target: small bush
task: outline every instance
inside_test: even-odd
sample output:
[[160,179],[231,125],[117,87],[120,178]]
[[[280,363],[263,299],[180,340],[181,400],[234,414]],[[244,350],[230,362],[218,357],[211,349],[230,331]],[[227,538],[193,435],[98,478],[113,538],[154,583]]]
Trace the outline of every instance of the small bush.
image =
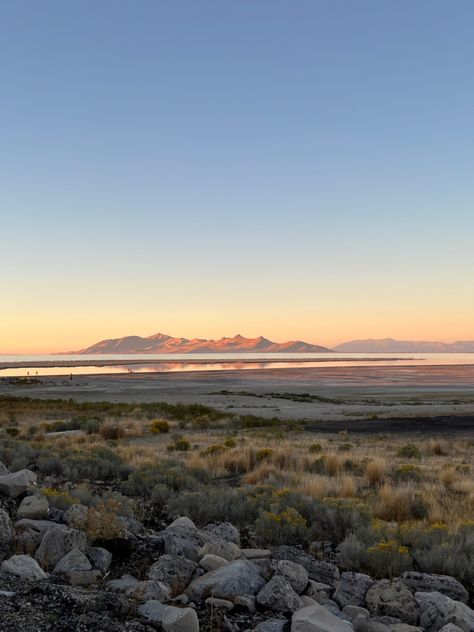
[[183,437],[176,439],[173,445],[173,449],[177,451],[188,451],[191,447],[190,441],[187,439]]
[[274,453],[273,449],[269,448],[263,448],[258,450],[255,454],[255,457],[258,462],[271,459]]
[[314,443],[310,445],[308,449],[310,453],[315,453],[313,454],[319,453],[322,451],[322,447],[320,443]]
[[125,435],[125,430],[119,425],[114,423],[108,422],[104,422],[100,427],[100,434],[104,440],[118,440],[123,439]]
[[232,448],[236,447],[237,444],[235,439],[232,437],[227,437],[224,442],[224,445],[228,448]]
[[396,483],[402,483],[411,482],[418,483],[421,479],[421,471],[417,466],[409,464],[401,466],[395,470],[392,475],[393,479]]
[[66,510],[75,503],[75,499],[71,495],[69,492],[47,487],[41,490],[42,495],[47,498],[50,506],[57,509],[62,510]]
[[386,473],[386,462],[382,459],[376,458],[367,463],[365,472],[365,476],[367,480],[370,485],[375,485],[383,483],[385,479]]
[[416,459],[421,459],[421,452],[415,444],[407,444],[400,447],[397,451],[397,456],[401,458]]
[[153,421],[150,426],[150,432],[153,434],[157,434],[168,433],[170,429],[169,423],[165,420],[161,420],[159,419],[154,421]]
[[201,451],[201,455],[204,456],[211,456],[219,454],[226,451],[226,447],[223,445],[218,444],[214,444],[209,446],[203,450]]
[[297,510],[291,507],[279,513],[275,513],[266,511],[261,514],[257,520],[255,525],[256,535],[264,545],[279,545],[286,544],[290,545],[301,544],[307,542],[309,537],[309,531],[306,520]]
[[367,548],[366,564],[370,571],[375,575],[379,577],[387,577],[392,578],[401,574],[409,569],[412,564],[408,548],[399,544],[393,540],[383,540]]
[[88,537],[92,542],[96,540],[109,540],[123,537],[124,533],[124,528],[119,520],[117,515],[119,507],[118,503],[111,499],[102,502],[96,507],[90,507],[87,512],[84,529]]

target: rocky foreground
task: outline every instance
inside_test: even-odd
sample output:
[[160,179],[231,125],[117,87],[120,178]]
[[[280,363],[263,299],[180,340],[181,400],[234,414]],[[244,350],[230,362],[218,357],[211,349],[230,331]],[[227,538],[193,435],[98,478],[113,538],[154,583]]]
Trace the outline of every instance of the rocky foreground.
[[210,524],[199,530],[188,517],[180,517],[160,531],[150,531],[134,518],[125,519],[126,534],[123,538],[91,542],[84,531],[77,527],[86,508],[77,503],[64,512],[50,507],[47,499],[35,492],[36,475],[27,469],[12,473],[0,464],[0,628],[2,632],[64,631],[141,632],[156,630],[167,632],[251,632],[416,632],[474,632],[474,616],[468,592],[457,580],[448,576],[406,571],[401,577],[376,580],[362,573],[341,571],[337,564],[337,550],[329,543],[314,543],[311,555],[298,546],[279,546],[272,550],[241,548],[241,533],[230,523]]

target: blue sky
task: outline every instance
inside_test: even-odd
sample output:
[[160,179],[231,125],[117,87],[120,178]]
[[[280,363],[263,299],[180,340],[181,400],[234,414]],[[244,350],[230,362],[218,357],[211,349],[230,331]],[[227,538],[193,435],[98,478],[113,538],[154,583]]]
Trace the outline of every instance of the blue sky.
[[72,348],[94,342],[96,338],[135,333],[147,335],[159,330],[185,336],[264,335],[277,339],[302,338],[328,345],[352,337],[473,338],[474,133],[473,38],[474,3],[465,1],[280,1],[89,1],[26,1],[0,3],[0,165],[1,269],[0,352]]

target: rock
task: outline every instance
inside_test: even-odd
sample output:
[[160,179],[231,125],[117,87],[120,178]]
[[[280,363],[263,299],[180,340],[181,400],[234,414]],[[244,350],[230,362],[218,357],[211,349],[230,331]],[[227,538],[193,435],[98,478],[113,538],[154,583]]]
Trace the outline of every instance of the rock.
[[107,590],[123,592],[125,593],[129,590],[135,588],[139,584],[139,580],[128,574],[126,574],[119,578],[115,580],[111,580],[106,583],[106,588]]
[[183,529],[181,528],[188,529],[197,530],[197,528],[193,521],[189,518],[184,516],[183,517],[179,517],[174,520],[167,528],[167,530],[177,529]]
[[18,518],[37,519],[43,518],[47,515],[49,507],[49,501],[43,496],[37,496],[33,495],[31,496],[26,496],[22,501],[18,509],[17,514]]
[[240,535],[238,529],[230,523],[226,522],[227,523],[212,523],[206,526],[204,529],[211,537],[212,542],[232,543],[240,547]]
[[70,571],[87,571],[92,570],[91,563],[84,553],[76,549],[72,549],[58,561],[54,568],[53,573],[58,574],[68,575]]
[[303,603],[301,599],[293,589],[289,582],[283,577],[279,575],[275,575],[260,591],[256,597],[257,603],[265,608],[284,613],[289,612],[294,612],[303,607]]
[[230,601],[223,599],[221,599],[210,597],[205,600],[206,605],[211,608],[220,609],[231,610],[234,608],[234,604]]
[[309,579],[328,584],[334,588],[337,588],[340,577],[340,573],[337,566],[327,562],[319,561],[310,555],[304,552],[301,547],[282,545],[273,550],[273,558],[279,560],[289,560],[301,564],[308,572]]
[[250,612],[256,612],[256,597],[249,595],[238,595],[234,600],[234,605],[247,609]]
[[295,591],[296,593],[301,594],[306,588],[308,584],[308,572],[302,565],[288,560],[281,560],[277,563],[276,574],[280,575],[285,578],[290,585]]
[[463,630],[455,624],[450,623],[442,627],[439,632],[463,632]]
[[329,585],[321,582],[317,582],[310,579],[307,586],[306,593],[308,596],[312,596],[316,595],[320,596],[321,594],[327,597],[331,596],[335,590]]
[[333,598],[340,607],[343,608],[348,605],[359,606],[363,606],[366,593],[373,583],[373,580],[368,575],[352,572],[344,572],[341,576],[340,583],[333,596]]
[[147,532],[144,526],[140,521],[135,518],[131,516],[118,516],[118,521],[122,526],[127,534],[132,536],[136,536],[143,535]]
[[43,569],[50,570],[56,566],[60,559],[73,549],[77,549],[82,552],[85,550],[87,541],[85,533],[77,530],[59,525],[55,525],[46,531],[36,552],[35,558]]
[[199,622],[195,611],[191,608],[178,608],[171,606],[165,608],[161,621],[163,632],[199,632]]
[[84,505],[78,504],[74,504],[65,511],[63,518],[65,523],[69,526],[78,529],[83,529],[86,523],[88,515],[88,507]]
[[192,521],[186,518],[180,518],[158,535],[163,544],[164,553],[184,557],[195,562],[199,561],[200,551],[204,545],[210,541],[210,535],[197,529]]
[[41,568],[36,561],[32,557],[25,555],[15,555],[2,563],[0,568],[3,572],[12,574],[31,582],[43,580],[48,578],[48,575]]
[[0,476],[2,476],[10,473],[9,471],[3,462],[0,461]]
[[172,596],[177,596],[185,590],[189,583],[195,571],[198,567],[196,563],[185,558],[172,555],[162,555],[148,570],[147,575],[149,579],[157,580],[166,584],[171,587]]
[[228,561],[233,561],[243,556],[242,555],[240,548],[235,544],[231,542],[222,543],[210,542],[205,544],[199,552],[200,558],[202,558],[209,554],[217,556],[223,558]]
[[271,619],[258,624],[255,629],[254,628],[255,632],[284,632],[287,624],[287,621],[283,619]]
[[112,554],[107,550],[101,547],[88,547],[85,552],[89,560],[94,568],[98,570],[103,574],[105,574],[109,568],[112,561]]
[[402,623],[395,623],[397,624],[393,624],[389,625],[391,632],[423,632],[422,629],[416,626],[412,626],[408,624]]
[[451,576],[414,572],[407,572],[402,575],[401,580],[412,592],[438,592],[447,596],[456,601],[460,601],[464,603],[469,603],[469,595],[467,591],[460,582]]
[[262,559],[267,559],[271,557],[271,551],[267,549],[240,549],[241,553],[243,557],[249,560]]
[[200,566],[207,571],[212,571],[227,565],[229,562],[225,559],[216,555],[211,554],[207,554],[202,558],[200,562]]
[[265,584],[265,580],[260,573],[258,566],[247,560],[236,560],[219,569],[210,572],[192,581],[187,588],[185,592],[191,600],[202,600],[208,597],[212,596],[233,601],[236,596],[244,594],[255,595],[262,589]]
[[157,624],[161,624],[164,612],[167,607],[158,601],[154,600],[138,605],[137,611],[140,616],[152,622]]
[[358,616],[365,618],[367,620],[371,619],[370,618],[370,614],[368,610],[362,607],[348,604],[343,609],[343,613],[347,615],[352,622]]
[[171,588],[162,582],[155,580],[146,580],[139,582],[125,591],[127,595],[140,602],[154,601],[165,602],[169,601],[171,598]]
[[309,606],[297,611],[292,617],[291,632],[353,632],[353,627],[349,622],[345,621],[334,615],[321,605],[318,604]]
[[43,536],[47,530],[51,528],[60,527],[64,528],[64,526],[49,520],[36,520],[23,518],[15,522],[15,529],[18,531],[31,530]]
[[33,472],[27,469],[25,469],[9,474],[4,474],[0,476],[0,492],[13,498],[17,498],[17,497],[35,486],[37,478]]
[[438,632],[441,628],[447,624],[452,623],[458,626],[465,632],[474,632],[474,611],[469,608],[466,604],[452,599],[438,592],[416,592],[415,597],[416,601],[420,609],[420,625],[428,632]]
[[14,531],[12,522],[8,513],[4,510],[0,508],[0,547],[4,547],[9,545],[13,541],[14,535]]
[[401,622],[408,623],[412,625],[416,625],[419,618],[419,610],[414,597],[410,590],[399,580],[390,581],[385,579],[374,583],[369,589],[366,594],[365,600],[366,606],[372,616],[390,616],[398,618]]

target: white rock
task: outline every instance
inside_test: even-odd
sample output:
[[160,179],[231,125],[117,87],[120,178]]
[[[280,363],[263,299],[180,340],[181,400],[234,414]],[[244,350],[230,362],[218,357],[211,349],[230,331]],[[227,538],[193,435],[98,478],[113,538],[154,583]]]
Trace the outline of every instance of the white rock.
[[48,575],[44,572],[36,561],[32,557],[25,555],[16,555],[2,563],[0,568],[4,572],[9,573],[30,581],[37,581],[47,579]]
[[317,603],[316,605],[306,607],[294,613],[291,626],[291,632],[353,632],[353,628],[351,624],[330,613],[327,609]]
[[199,565],[207,571],[212,571],[227,565],[229,563],[228,560],[213,554],[207,554],[202,558]]
[[49,501],[43,496],[37,496],[33,495],[31,496],[26,496],[22,501],[18,509],[17,514],[18,518],[37,519],[43,518],[47,515],[49,507]]
[[169,606],[164,610],[161,622],[162,626],[164,632],[199,632],[199,622],[195,611],[191,608],[178,608],[171,606]]
[[13,473],[0,476],[0,492],[10,496],[11,498],[15,498],[34,487],[37,479],[36,474],[29,470],[25,469]]

